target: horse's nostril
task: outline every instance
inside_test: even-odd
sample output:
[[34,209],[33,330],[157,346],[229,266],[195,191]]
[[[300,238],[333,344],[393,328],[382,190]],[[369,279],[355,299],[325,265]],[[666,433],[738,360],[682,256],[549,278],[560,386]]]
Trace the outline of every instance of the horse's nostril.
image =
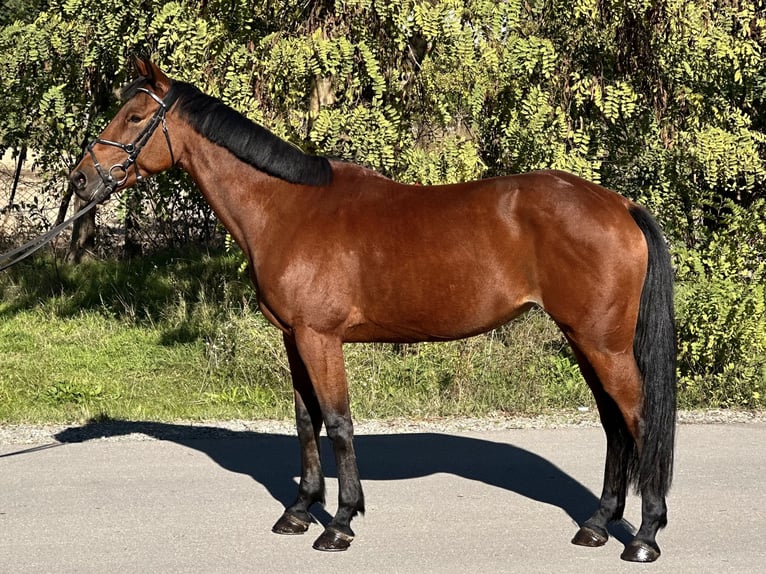
[[87,179],[84,173],[80,171],[76,171],[70,175],[70,180],[72,184],[76,189],[81,190],[85,188],[87,183]]

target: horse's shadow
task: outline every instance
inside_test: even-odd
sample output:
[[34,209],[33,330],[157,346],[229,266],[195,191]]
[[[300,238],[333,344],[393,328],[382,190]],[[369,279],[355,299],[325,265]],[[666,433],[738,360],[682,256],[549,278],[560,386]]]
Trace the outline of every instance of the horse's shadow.
[[[598,498],[586,487],[556,466],[538,455],[510,444],[437,433],[409,433],[405,434],[359,435],[354,438],[362,480],[396,480],[416,478],[439,473],[447,473],[501,488],[540,502],[561,508],[578,524],[582,524],[598,506]],[[247,475],[264,486],[275,499],[286,505],[293,502],[297,488],[292,478],[299,473],[299,450],[297,438],[289,435],[227,430],[216,427],[192,426],[150,422],[111,421],[90,423],[66,429],[54,436],[61,443],[82,442],[97,438],[140,433],[162,440],[168,440],[202,452],[226,470]],[[632,528],[626,521],[611,525],[610,532],[620,542],[627,544],[632,538]],[[337,476],[330,445],[323,438],[323,469],[328,478]],[[314,514],[323,524],[329,522],[330,516],[322,508],[311,508]]]

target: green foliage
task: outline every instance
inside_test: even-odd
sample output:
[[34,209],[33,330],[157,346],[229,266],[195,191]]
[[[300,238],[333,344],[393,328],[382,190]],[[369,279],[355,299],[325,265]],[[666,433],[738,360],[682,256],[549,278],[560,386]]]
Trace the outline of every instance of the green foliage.
[[[117,104],[112,90],[131,77],[128,53],[149,51],[172,76],[193,82],[294,143],[312,151],[356,161],[403,181],[432,184],[545,168],[562,168],[607,186],[646,205],[658,217],[674,250],[678,272],[679,373],[690,404],[762,406],[764,378],[763,268],[765,257],[763,220],[766,213],[766,15],[757,2],[688,1],[504,0],[338,0],[334,2],[213,0],[207,2],[126,0],[118,5],[93,0],[56,0],[46,3],[12,2],[0,26],[0,151],[27,143],[58,190],[85,142],[102,128]],[[167,212],[172,197],[188,198],[188,211],[202,210],[188,180],[172,174],[136,191]],[[567,366],[555,357],[550,365],[565,372]],[[731,395],[726,385],[743,389]]]
[[685,388],[684,398],[691,406],[758,407],[763,406],[766,388],[766,260],[766,202],[759,200],[746,210],[729,201],[719,221],[721,227],[712,233],[704,250],[680,253],[679,280],[677,303],[679,315],[679,354],[681,381]]
[[102,393],[102,387],[98,385],[92,386],[84,386],[76,383],[59,381],[45,390],[44,396],[47,400],[55,404],[72,403],[78,405],[95,401],[101,397]]
[[8,25],[18,20],[24,20],[33,18],[39,13],[42,0],[3,0],[2,7],[2,11],[0,11],[0,27]]

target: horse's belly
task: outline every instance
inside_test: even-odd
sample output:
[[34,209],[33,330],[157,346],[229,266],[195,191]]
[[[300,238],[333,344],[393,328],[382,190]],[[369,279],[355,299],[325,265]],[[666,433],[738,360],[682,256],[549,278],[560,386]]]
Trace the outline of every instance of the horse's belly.
[[506,323],[529,309],[535,302],[531,294],[511,289],[489,288],[485,284],[484,288],[463,292],[446,289],[417,293],[402,293],[400,297],[389,299],[374,299],[374,304],[365,309],[359,309],[356,316],[359,320],[350,322],[345,339],[350,342],[417,342],[461,339],[489,331]]

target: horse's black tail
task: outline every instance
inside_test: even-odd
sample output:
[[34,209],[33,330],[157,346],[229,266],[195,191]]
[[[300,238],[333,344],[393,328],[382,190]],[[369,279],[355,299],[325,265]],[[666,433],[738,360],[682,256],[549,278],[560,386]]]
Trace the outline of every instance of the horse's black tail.
[[645,236],[648,249],[648,266],[640,301],[640,305],[633,348],[638,367],[643,377],[643,438],[636,485],[639,491],[665,496],[672,482],[675,425],[676,421],[676,338],[673,297],[673,285],[674,279],[669,252],[659,226],[649,212],[638,206],[632,206],[629,212]]

